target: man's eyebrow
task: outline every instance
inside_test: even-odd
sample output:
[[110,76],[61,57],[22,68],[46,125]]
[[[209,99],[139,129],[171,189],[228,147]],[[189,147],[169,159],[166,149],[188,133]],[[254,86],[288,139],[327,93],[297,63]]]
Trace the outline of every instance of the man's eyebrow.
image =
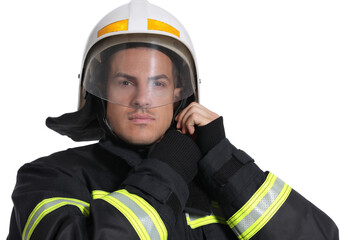
[[114,77],[115,78],[121,77],[125,78],[129,80],[136,80],[136,77],[126,74],[126,73],[119,72],[115,74]]
[[165,74],[162,74],[158,75],[151,77],[148,78],[149,81],[152,81],[160,79],[165,79],[170,82],[171,82],[171,79]]

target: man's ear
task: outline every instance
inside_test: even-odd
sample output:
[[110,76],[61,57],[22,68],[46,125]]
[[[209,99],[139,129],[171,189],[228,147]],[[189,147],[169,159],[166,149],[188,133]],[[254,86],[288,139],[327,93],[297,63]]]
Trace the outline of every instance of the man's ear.
[[107,79],[107,69],[105,64],[103,63],[99,63],[96,69],[95,75],[97,86],[98,89],[102,96],[103,95],[107,92],[107,81],[104,81],[104,79]]
[[177,102],[181,100],[182,90],[182,88],[175,88],[174,91],[174,102]]

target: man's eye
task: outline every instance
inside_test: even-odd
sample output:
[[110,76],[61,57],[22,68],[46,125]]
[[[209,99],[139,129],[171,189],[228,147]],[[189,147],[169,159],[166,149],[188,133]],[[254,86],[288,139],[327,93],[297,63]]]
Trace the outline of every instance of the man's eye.
[[131,82],[126,80],[121,80],[123,81],[118,81],[118,84],[122,86],[129,86],[133,84]]
[[154,86],[159,87],[166,87],[166,83],[161,81],[154,81],[153,85],[154,83]]

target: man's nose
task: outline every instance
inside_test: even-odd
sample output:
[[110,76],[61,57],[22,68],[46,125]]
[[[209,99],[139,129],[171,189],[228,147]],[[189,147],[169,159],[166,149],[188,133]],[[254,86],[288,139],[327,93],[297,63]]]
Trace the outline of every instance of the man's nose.
[[151,90],[147,87],[149,86],[145,86],[141,85],[143,86],[138,86],[138,87],[135,94],[133,99],[131,105],[136,108],[150,108],[152,104],[151,94]]

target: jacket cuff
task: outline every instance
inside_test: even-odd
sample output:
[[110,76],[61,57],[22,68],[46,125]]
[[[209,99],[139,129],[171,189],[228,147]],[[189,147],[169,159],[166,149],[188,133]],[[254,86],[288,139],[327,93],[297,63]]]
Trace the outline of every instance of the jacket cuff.
[[221,140],[225,139],[225,132],[223,122],[223,117],[221,116],[208,124],[197,129],[197,136],[196,141],[199,147],[203,154],[205,154],[218,144]]

